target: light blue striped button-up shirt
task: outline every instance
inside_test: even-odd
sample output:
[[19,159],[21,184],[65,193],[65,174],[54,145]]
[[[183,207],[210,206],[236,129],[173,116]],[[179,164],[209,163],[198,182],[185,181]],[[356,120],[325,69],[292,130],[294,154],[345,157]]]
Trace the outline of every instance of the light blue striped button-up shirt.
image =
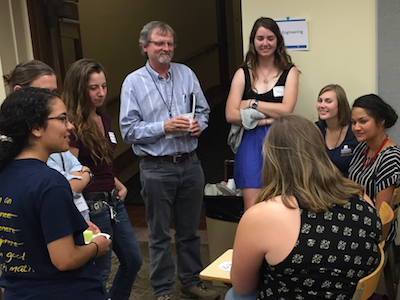
[[184,65],[176,63],[170,63],[170,67],[168,71],[168,80],[162,77],[150,67],[148,61],[145,66],[128,75],[124,81],[121,92],[120,123],[121,134],[125,142],[132,145],[134,153],[139,156],[145,156],[150,155],[155,156],[174,155],[178,154],[189,153],[197,148],[199,138],[191,136],[188,132],[184,132],[182,136],[167,139],[164,130],[164,122],[174,117],[191,112],[190,101],[190,95],[194,94],[196,98],[195,119],[197,119],[200,126],[201,131],[207,128],[210,109],[206,99],[201,89],[198,79],[192,70]]

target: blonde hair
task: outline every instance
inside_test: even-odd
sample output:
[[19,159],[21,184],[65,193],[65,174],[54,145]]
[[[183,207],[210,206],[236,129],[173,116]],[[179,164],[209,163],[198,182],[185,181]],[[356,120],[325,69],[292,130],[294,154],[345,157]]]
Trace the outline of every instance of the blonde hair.
[[320,131],[314,123],[299,115],[287,114],[281,116],[271,127],[264,142],[263,149],[264,163],[262,172],[263,176],[263,183],[256,202],[272,199],[280,195],[285,206],[289,208],[294,208],[290,203],[290,197],[294,196],[301,205],[311,212],[328,211],[333,204],[344,205],[352,197],[363,192],[363,187],[345,178],[331,161],[326,153],[324,140]]

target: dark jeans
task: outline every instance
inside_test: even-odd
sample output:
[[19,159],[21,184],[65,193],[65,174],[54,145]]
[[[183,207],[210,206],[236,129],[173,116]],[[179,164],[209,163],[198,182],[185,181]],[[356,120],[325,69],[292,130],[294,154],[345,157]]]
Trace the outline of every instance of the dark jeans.
[[200,255],[200,239],[196,234],[200,217],[202,204],[204,184],[204,175],[198,156],[194,155],[188,159],[178,163],[166,162],[161,160],[153,161],[142,159],[140,165],[142,189],[141,194],[146,206],[146,220],[149,231],[149,250],[151,262],[150,269],[150,282],[155,296],[160,296],[174,292],[173,276],[175,272],[175,267],[169,247],[171,241],[170,230],[170,216],[172,211],[174,217],[175,237],[177,256],[178,277],[183,285],[190,286],[200,282],[199,273],[203,268]]
[[[115,277],[112,287],[109,292],[109,297],[113,300],[128,300],[131,293],[131,290],[137,274],[142,264],[142,258],[138,244],[126,210],[123,201],[118,200],[116,201],[108,201],[109,204],[114,206],[117,213],[117,218],[118,222],[113,223],[110,218],[110,211],[109,207],[105,207],[100,213],[90,215],[91,221],[99,227],[101,231],[110,234],[112,241],[112,248],[103,256],[94,259],[96,267],[101,272],[104,286],[105,286],[111,269],[111,254],[113,250],[119,259],[120,265]],[[90,199],[86,201],[90,204]]]

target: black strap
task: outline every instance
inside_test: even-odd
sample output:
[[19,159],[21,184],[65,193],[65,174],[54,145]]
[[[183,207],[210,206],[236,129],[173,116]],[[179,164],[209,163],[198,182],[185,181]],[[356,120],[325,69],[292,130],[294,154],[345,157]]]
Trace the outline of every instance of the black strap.
[[59,154],[61,158],[64,172],[66,171],[65,164],[63,157],[61,153],[59,153]]

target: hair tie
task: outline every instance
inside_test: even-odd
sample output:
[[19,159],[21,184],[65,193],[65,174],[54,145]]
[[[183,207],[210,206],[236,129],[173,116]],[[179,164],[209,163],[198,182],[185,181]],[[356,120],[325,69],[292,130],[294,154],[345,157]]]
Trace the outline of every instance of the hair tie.
[[12,143],[13,141],[13,139],[12,138],[5,135],[0,135],[0,141],[4,142],[8,142]]

